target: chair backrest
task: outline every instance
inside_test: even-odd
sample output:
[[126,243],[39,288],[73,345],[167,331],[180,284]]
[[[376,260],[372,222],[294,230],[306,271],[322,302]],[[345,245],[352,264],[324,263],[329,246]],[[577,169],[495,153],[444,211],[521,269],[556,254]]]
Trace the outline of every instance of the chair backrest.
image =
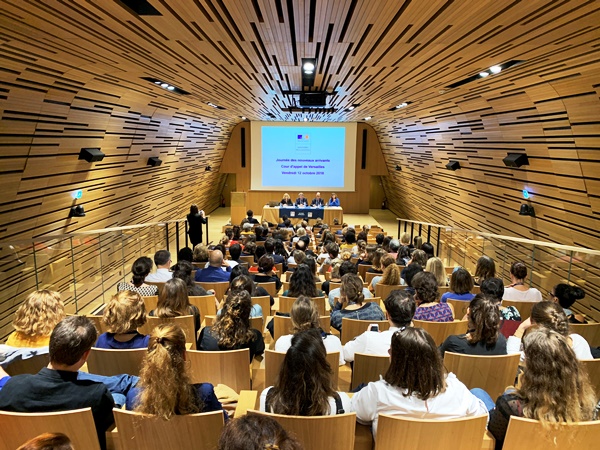
[[187,351],[186,354],[191,367],[191,383],[197,383],[206,382],[214,385],[223,384],[231,388],[238,393],[242,390],[250,390],[250,356],[249,349],[239,349],[241,350],[217,351]]
[[600,435],[600,421],[581,422],[570,424],[562,424],[555,427],[544,428],[540,421],[512,416],[511,415],[503,447],[503,450],[520,450],[524,449],[531,450],[569,449],[586,450],[598,449],[598,438]]
[[157,308],[158,298],[158,296],[142,296],[142,298],[144,302],[145,308],[147,313]]
[[153,329],[160,324],[167,323],[174,323],[182,328],[186,336],[186,343],[191,344],[191,349],[196,349],[196,339],[197,339],[194,322],[194,316],[190,315],[185,316],[181,316],[169,318],[160,318],[153,316],[148,316],[146,324],[139,328],[138,331],[142,334],[151,334]]
[[21,413],[0,411],[0,450],[14,450],[27,441],[39,435],[50,431],[67,435],[76,449],[100,450],[99,444],[91,408],[86,408],[70,411],[35,413]]
[[43,354],[39,354],[26,359],[17,360],[9,364],[5,369],[8,374],[12,376],[23,374],[37,374],[42,368],[47,366],[49,362],[49,356],[48,352]]
[[505,355],[487,356],[480,356],[452,353],[454,352],[445,352],[444,357],[444,364],[448,372],[453,372],[461,382],[463,382],[469,389],[478,388],[482,388],[494,399],[501,395],[507,387],[515,384],[520,357],[519,353]]
[[521,320],[525,320],[530,317],[533,308],[537,302],[528,302],[512,300],[502,300],[502,306],[506,307],[513,306],[520,312]]
[[216,315],[217,311],[216,304],[216,296],[212,294],[202,296],[189,296],[189,300],[190,304],[196,306],[200,312],[201,318],[204,318],[209,315]]
[[252,297],[252,304],[257,304],[261,306],[263,314],[263,318],[267,319],[266,318],[266,317],[271,315],[271,313],[270,296],[255,296],[257,297]]
[[249,256],[242,255],[239,259],[244,262],[248,263],[249,267],[250,266],[254,263],[254,256]]
[[569,324],[570,332],[581,335],[592,347],[600,347],[600,323],[589,323],[587,324]]
[[249,322],[250,320],[250,328],[256,329],[257,330],[261,332],[261,334],[263,333],[264,329],[264,321],[263,316],[258,316],[260,317],[250,317]]
[[289,416],[252,411],[248,411],[249,414],[265,415],[275,420],[289,433],[295,435],[302,445],[303,450],[349,450],[354,449],[356,418],[356,413],[351,413],[328,416],[315,416],[311,417],[297,416]]
[[454,313],[454,317],[459,320],[460,320],[466,315],[470,302],[461,300],[453,299],[447,299],[447,303],[452,306]]
[[144,283],[148,285],[152,285],[157,286],[159,294],[161,292],[164,287],[165,283],[166,282],[154,282],[144,281]]
[[590,381],[593,387],[596,394],[596,397],[600,399],[600,359],[592,359],[590,360],[580,360],[581,364],[585,367],[589,376]]
[[438,322],[425,321],[417,320],[413,320],[414,327],[422,328],[430,334],[438,346],[442,344],[448,336],[453,335],[465,334],[467,330],[468,321]]
[[[103,316],[101,315],[87,315],[86,317],[91,320],[94,324],[98,332],[99,335],[108,331],[107,327],[103,322]],[[68,314],[68,316],[70,315],[72,314]]]
[[361,278],[363,281],[367,281],[366,279],[366,275],[367,271],[373,266],[370,264],[361,264],[359,265],[358,266],[358,273]]
[[393,416],[386,414],[379,414],[376,439],[376,450],[394,450],[402,448],[411,449],[474,450],[481,450],[488,415],[484,415],[445,420],[441,419],[419,419],[400,416]]
[[[279,307],[278,311],[282,313],[290,313],[292,306],[298,297],[279,296]],[[312,297],[312,300],[315,304],[318,310],[320,315],[326,315],[326,303],[327,301],[325,297]]]
[[124,374],[139,376],[139,374],[144,357],[147,353],[147,348],[133,349],[105,349],[92,347],[87,361],[88,371],[91,373],[106,376],[110,376]]
[[342,318],[342,322],[341,341],[342,345],[344,345],[355,337],[358,336],[367,330],[370,324],[376,324],[379,326],[379,330],[382,331],[388,330],[390,326],[388,320],[378,321],[358,320],[356,319]]
[[[265,350],[265,385],[264,383],[265,388],[273,386],[284,360],[286,353],[282,352],[278,352],[271,350]],[[334,352],[330,353],[327,353],[327,360],[329,363],[333,372],[332,377],[333,384],[337,389],[339,378],[339,352]]]
[[114,409],[115,422],[117,427],[118,433],[119,448],[130,450],[162,450],[171,448],[181,450],[213,450],[217,448],[218,441],[224,424],[224,414],[220,411],[187,415],[176,415],[167,420],[152,416],[124,410]]
[[283,263],[275,263],[274,266],[276,270],[277,274],[279,274],[280,277],[283,270]]
[[366,354],[356,353],[354,357],[354,361],[352,371],[352,375],[351,390],[353,390],[361,384],[364,383],[366,384],[372,381],[378,381],[387,371],[390,364],[390,360],[389,356],[383,356]]
[[206,290],[213,290],[216,298],[220,302],[224,297],[225,293],[229,287],[229,282],[194,282],[201,286]]
[[404,286],[400,285],[386,285],[378,283],[375,286],[375,296],[385,299],[389,296],[392,291],[397,290],[404,290],[405,288]]
[[269,282],[257,283],[257,285],[264,288],[269,294],[270,295],[274,297],[277,296],[277,292],[276,283],[274,280],[273,282]]
[[365,272],[365,277],[363,280],[369,284],[371,283],[374,277],[378,276],[382,276],[382,274],[380,273],[369,272]]
[[334,282],[330,281],[329,288],[329,292],[330,292],[335,289],[341,288],[341,282]]
[[[274,331],[274,335],[273,339],[275,343],[282,335],[292,334],[292,325],[290,317],[285,316],[273,315],[274,325],[273,323]],[[319,317],[319,321],[320,327],[324,332],[329,333],[331,328],[330,325],[330,315],[324,315]]]

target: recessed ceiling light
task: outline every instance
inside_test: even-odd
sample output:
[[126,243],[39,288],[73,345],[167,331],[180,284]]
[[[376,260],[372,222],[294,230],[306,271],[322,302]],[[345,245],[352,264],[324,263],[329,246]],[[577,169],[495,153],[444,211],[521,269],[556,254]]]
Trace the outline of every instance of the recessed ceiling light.
[[166,88],[170,85],[167,83],[162,83],[160,86],[164,88]]
[[367,121],[373,118],[371,117],[373,116],[368,116],[363,119],[366,121]]
[[308,119],[306,116],[303,120],[305,121],[303,122],[307,122],[308,120]]
[[500,67],[502,66],[496,65],[489,67],[489,71],[493,74],[496,74],[501,72],[502,68]]
[[356,106],[351,106],[347,108],[349,109],[347,110],[351,111],[356,108],[354,107]]
[[303,70],[307,73],[312,73],[313,69],[314,71],[315,65],[311,62],[305,62],[303,66]]
[[176,88],[173,86],[169,85],[167,88],[168,90],[172,91]]
[[158,84],[160,85],[162,82],[158,80],[153,83]]
[[486,71],[483,71],[479,73],[479,76],[482,78],[484,78],[490,75],[490,73]]
[[404,107],[408,106],[408,103],[404,102],[396,106],[396,109],[404,108]]
[[246,117],[245,116],[241,116],[239,117],[243,120],[246,120]]

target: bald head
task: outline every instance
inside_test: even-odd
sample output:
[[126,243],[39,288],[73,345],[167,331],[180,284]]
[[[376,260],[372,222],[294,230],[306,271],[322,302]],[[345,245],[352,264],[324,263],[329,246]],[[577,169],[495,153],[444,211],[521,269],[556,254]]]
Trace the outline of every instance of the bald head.
[[210,266],[219,267],[222,265],[223,261],[223,254],[221,251],[217,250],[213,250],[211,254],[210,253],[209,262]]

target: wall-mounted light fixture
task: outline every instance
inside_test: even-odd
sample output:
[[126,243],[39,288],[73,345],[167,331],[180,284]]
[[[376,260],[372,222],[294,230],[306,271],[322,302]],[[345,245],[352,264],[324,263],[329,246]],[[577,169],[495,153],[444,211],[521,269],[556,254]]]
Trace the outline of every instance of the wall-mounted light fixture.
[[453,171],[457,170],[461,168],[460,165],[459,161],[454,160],[450,160],[446,165],[446,168]]
[[525,204],[522,204],[519,211],[519,215],[535,217],[535,213],[533,205],[529,205],[524,203]]
[[82,205],[78,205],[70,208],[69,214],[68,218],[77,217],[84,217],[86,216],[84,208]]
[[150,157],[147,162],[147,165],[154,167],[159,166],[161,165],[163,161],[157,157]]

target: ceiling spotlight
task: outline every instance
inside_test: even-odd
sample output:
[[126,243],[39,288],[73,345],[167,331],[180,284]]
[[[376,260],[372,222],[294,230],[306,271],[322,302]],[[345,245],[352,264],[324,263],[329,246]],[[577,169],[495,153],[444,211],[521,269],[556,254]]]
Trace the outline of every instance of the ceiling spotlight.
[[207,172],[212,170],[211,166],[210,165],[205,167],[205,171],[207,171]]
[[307,122],[308,120],[308,119],[306,116],[303,120],[305,121],[303,122]]
[[347,110],[351,111],[356,108],[353,106],[351,106],[347,108],[349,109]]
[[489,71],[493,74],[496,74],[501,72],[502,68],[500,67],[502,66],[496,65],[489,67]]
[[490,75],[490,73],[486,71],[483,71],[479,73],[479,76],[482,78],[484,78]]
[[312,70],[306,70],[303,72],[307,75],[310,75],[314,73],[314,71]]
[[168,90],[172,91],[176,88],[173,86],[169,85],[167,88]]
[[363,119],[366,121],[367,121],[373,118],[371,117],[373,116],[368,116]]
[[314,63],[310,62],[305,62],[303,65],[303,70],[308,73],[312,73],[315,67]]
[[408,106],[408,103],[404,102],[396,106],[396,109],[404,108],[404,107]]
[[169,86],[168,83],[161,83],[160,86],[164,88],[167,88]]
[[239,117],[243,120],[246,120],[246,117],[245,116],[241,116]]

